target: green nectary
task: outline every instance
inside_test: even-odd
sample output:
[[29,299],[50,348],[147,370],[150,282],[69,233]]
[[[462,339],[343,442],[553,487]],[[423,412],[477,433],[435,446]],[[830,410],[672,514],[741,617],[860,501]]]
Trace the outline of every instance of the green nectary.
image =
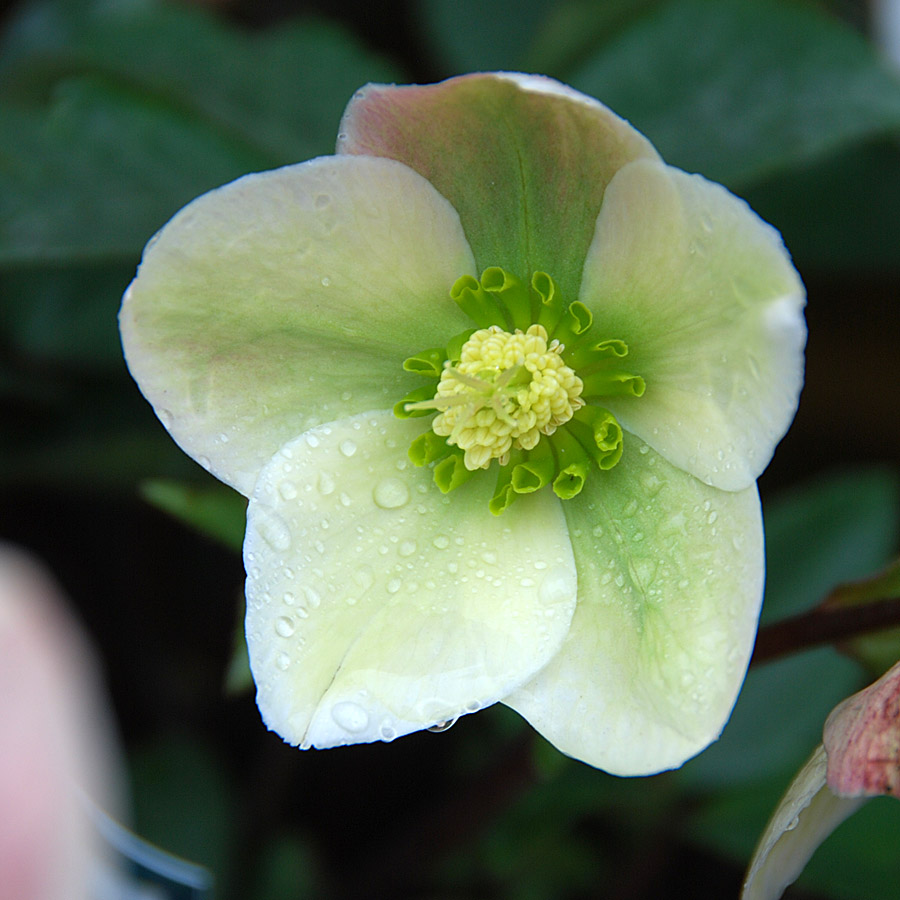
[[[644,379],[627,368],[628,345],[617,338],[598,338],[590,310],[581,302],[566,303],[549,274],[535,271],[528,283],[499,267],[489,267],[478,279],[466,274],[453,284],[449,295],[477,326],[452,336],[444,347],[426,348],[403,361],[403,370],[427,380],[395,403],[394,414],[400,418],[434,415],[432,427],[418,436],[409,447],[409,457],[416,466],[432,465],[435,483],[445,494],[460,486],[496,459],[498,468],[496,488],[489,505],[494,515],[503,512],[517,497],[549,486],[563,500],[578,495],[590,474],[614,468],[623,454],[623,431],[614,415],[603,404],[604,398],[627,395],[641,397],[646,389]],[[556,398],[566,412],[545,418],[544,426],[529,419],[522,438],[517,437],[515,414],[527,419],[517,400],[517,391],[527,390],[533,379],[544,376],[543,364],[560,383]],[[511,348],[538,348],[530,357],[539,361],[526,369],[523,356],[506,368],[486,367],[476,373],[460,371],[461,360],[472,355],[473,345],[506,340]],[[507,423],[513,437],[505,452],[482,453],[460,446],[460,428],[471,422],[470,431],[477,430],[479,413],[486,422]],[[455,427],[442,426],[445,412],[453,408]],[[482,431],[487,441],[496,439],[487,425]],[[456,394],[445,385],[448,380],[455,382]],[[568,385],[568,395],[560,400],[563,385]]]

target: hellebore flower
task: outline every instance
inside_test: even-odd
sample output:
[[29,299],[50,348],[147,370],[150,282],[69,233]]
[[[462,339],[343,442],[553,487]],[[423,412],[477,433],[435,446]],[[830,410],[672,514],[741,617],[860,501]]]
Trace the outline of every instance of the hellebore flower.
[[647,140],[603,105],[548,78],[484,73],[423,87],[367,86],[352,99],[341,124],[336,155],[241,179],[191,202],[151,241],[122,305],[121,326],[129,369],[177,442],[215,475],[248,496],[246,639],[265,723],[294,745],[320,747],[395,738],[503,700],[565,753],[618,774],[643,774],[679,765],[717,737],[734,703],[752,646],[763,585],[762,527],[755,481],[793,417],[802,380],[803,288],[777,233],[723,188],[665,165]]

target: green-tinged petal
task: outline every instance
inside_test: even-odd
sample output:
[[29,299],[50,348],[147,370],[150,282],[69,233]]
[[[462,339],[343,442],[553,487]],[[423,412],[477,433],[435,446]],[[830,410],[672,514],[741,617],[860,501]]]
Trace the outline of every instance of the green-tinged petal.
[[606,404],[625,428],[641,437],[669,460],[710,484],[730,491],[748,487],[763,470],[794,415],[802,382],[806,331],[802,313],[804,289],[777,232],[757,217],[746,204],[719,186],[658,163],[641,160],[620,170],[609,185],[585,267],[581,297],[607,334],[628,343],[628,369],[641,375],[647,384],[643,397],[615,396]]
[[470,323],[447,295],[458,276],[475,270],[456,212],[421,176],[399,163],[382,159],[325,157],[302,164],[246,177],[200,197],[175,216],[147,246],[137,277],[125,295],[120,320],[126,355],[132,374],[177,442],[221,479],[248,495],[260,469],[282,444],[314,425],[369,409],[388,407],[409,388],[401,363],[424,346],[437,346]]
[[405,163],[426,177],[457,208],[480,270],[497,265],[527,280],[537,271],[550,273],[566,299],[576,299],[583,265],[607,184],[619,168],[634,158],[659,158],[650,143],[627,123],[597,101],[546,77],[506,74],[472,74],[429,86],[369,85],[357,93],[346,110],[337,144],[339,153],[389,157]]
[[774,812],[757,846],[744,883],[741,900],[778,900],[788,885],[794,882],[816,850],[834,830],[864,802],[865,798],[846,799],[837,797],[826,785],[827,758],[824,749],[820,745],[797,775]]
[[733,493],[711,488],[671,464],[628,434],[623,457],[615,468],[587,480],[580,495],[562,504],[569,525],[578,573],[578,603],[570,632],[559,654],[530,682],[505,700],[562,752],[620,776],[647,774],[678,766],[717,738],[730,712],[743,679],[754,638],[763,585],[762,521],[756,487]]
[[575,603],[576,577],[570,542],[559,502],[548,490],[520,499],[500,519],[489,513],[492,479],[476,478],[446,498],[435,485],[430,470],[413,466],[405,452],[421,425],[382,412],[359,415],[313,429],[281,448],[261,474],[249,506],[245,559],[247,570],[247,635],[259,706],[266,724],[294,745],[324,747],[391,738],[450,719],[496,701],[528,679],[556,653],[567,633]]

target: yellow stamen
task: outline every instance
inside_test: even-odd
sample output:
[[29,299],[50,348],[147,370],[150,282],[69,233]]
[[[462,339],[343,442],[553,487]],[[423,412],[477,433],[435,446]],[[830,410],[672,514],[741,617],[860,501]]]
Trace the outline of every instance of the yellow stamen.
[[433,431],[465,451],[464,461],[467,469],[487,468],[494,458],[504,465],[512,448],[533,449],[543,434],[550,435],[585,404],[580,396],[584,383],[561,358],[563,347],[555,340],[548,344],[548,334],[543,326],[534,323],[524,332],[507,333],[497,326],[476,331],[463,346],[458,367],[445,366],[433,400],[408,405],[407,409],[440,409],[433,423]]

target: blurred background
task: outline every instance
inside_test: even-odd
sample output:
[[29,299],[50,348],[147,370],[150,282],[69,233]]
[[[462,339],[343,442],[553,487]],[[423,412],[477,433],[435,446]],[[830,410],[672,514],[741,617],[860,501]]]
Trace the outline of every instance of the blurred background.
[[[368,81],[427,82],[478,69],[511,69],[551,74],[604,101],[648,136],[668,162],[723,182],[781,230],[810,293],[807,382],[796,421],[760,482],[767,524],[768,579],[764,623],[811,608],[836,584],[875,572],[897,553],[900,353],[900,62],[890,60],[889,3],[785,0],[410,0],[403,2],[40,0],[0,3],[0,536],[40,556],[65,588],[105,671],[130,775],[134,830],[161,846],[213,870],[218,900],[300,900],[307,897],[520,900],[736,897],[754,843],[793,773],[820,741],[824,717],[837,702],[880,674],[878,662],[826,646],[753,668],[723,740],[681,770],[647,779],[616,779],[564,758],[502,706],[465,718],[444,734],[417,734],[393,743],[301,753],[264,730],[241,661],[243,502],[179,452],[133,384],[121,358],[116,322],[119,301],[150,236],[195,195],[244,174],[332,152],[341,111],[355,89]],[[900,875],[900,804],[884,798],[870,803],[823,846],[788,898],[896,899]]]

